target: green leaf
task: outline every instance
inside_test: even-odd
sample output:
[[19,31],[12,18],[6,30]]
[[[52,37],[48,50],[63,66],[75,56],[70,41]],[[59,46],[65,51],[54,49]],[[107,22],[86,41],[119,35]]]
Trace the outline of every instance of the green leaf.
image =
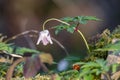
[[71,24],[68,28],[67,26],[67,31],[71,33],[74,33],[74,30],[76,26],[76,24]]
[[78,16],[79,23],[82,24],[86,24],[87,22],[88,21],[84,19],[84,16]]
[[87,22],[91,20],[98,21],[99,19],[95,17],[91,16],[78,16],[76,17],[67,17],[61,18],[61,20],[70,24],[70,25],[63,24],[63,23],[59,25],[53,27],[51,28],[55,28],[55,34],[57,34],[61,31],[63,30],[67,30],[67,32],[73,33],[75,28],[79,22],[81,24],[86,24]]
[[97,76],[101,74],[102,72],[100,69],[100,68],[95,69],[97,68],[93,69],[92,69],[90,73],[93,74],[91,73],[95,73]]
[[29,53],[41,53],[39,51],[27,48],[23,47],[18,47],[16,50],[16,54],[18,54],[23,55],[23,54],[28,52]]
[[107,63],[108,62],[103,59],[97,59],[96,62],[102,67],[104,67]]
[[75,30],[71,27],[66,29],[68,30],[67,31],[71,33],[75,32],[73,31]]
[[87,63],[80,68],[85,68],[90,67],[88,68],[96,67],[100,67],[100,65],[94,62],[89,62]]
[[96,73],[99,69],[93,69],[92,68],[91,73]]
[[118,68],[119,64],[113,64],[112,67],[112,73],[115,73],[117,70],[117,66]]
[[79,78],[80,78],[90,73],[91,69],[90,71],[90,68],[85,68],[81,70],[83,72],[80,72]]
[[7,51],[8,53],[12,53],[13,49],[9,46],[13,44],[8,44],[1,42],[0,43],[0,50],[3,51]]
[[100,19],[99,19],[94,16],[84,16],[84,20],[91,20],[96,21],[100,21]]
[[56,35],[61,31],[68,28],[70,26],[67,25],[62,24],[52,27],[56,29],[55,32]]
[[73,17],[65,17],[63,18],[60,19],[66,22],[72,22],[73,21]]
[[116,51],[120,50],[120,41],[119,41],[116,43],[112,44],[112,43],[105,46],[106,47],[96,49],[95,51]]
[[87,74],[89,75],[85,75],[83,78],[83,80],[94,80],[94,76],[91,74]]
[[100,70],[99,69],[96,73],[96,75],[98,75],[102,74],[102,71]]
[[75,23],[76,22],[79,22],[81,24],[85,24],[89,21],[99,21],[101,20],[93,16],[78,16],[74,18]]

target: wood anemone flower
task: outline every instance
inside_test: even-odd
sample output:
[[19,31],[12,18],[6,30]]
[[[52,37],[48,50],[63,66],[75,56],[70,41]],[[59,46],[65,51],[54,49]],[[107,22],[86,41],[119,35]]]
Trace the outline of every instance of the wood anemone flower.
[[37,46],[41,41],[43,44],[44,45],[46,45],[50,43],[50,44],[54,44],[53,43],[51,39],[50,34],[48,30],[44,30],[39,33],[39,37],[37,42]]

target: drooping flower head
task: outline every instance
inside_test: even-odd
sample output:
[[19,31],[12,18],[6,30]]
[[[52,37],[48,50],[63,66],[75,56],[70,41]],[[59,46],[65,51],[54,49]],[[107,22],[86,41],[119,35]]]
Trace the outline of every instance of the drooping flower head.
[[39,33],[39,37],[37,42],[37,46],[41,41],[43,44],[44,45],[46,45],[50,43],[50,44],[54,44],[53,43],[51,39],[50,34],[48,30],[44,30]]

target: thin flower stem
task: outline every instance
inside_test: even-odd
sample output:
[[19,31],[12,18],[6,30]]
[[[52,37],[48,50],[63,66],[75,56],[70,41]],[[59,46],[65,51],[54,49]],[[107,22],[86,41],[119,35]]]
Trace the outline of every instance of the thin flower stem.
[[67,50],[59,41],[52,37],[50,38],[59,45],[65,52],[68,57],[69,55],[69,54]]
[[[49,19],[44,22],[42,28],[43,26],[43,30],[45,30],[45,24],[50,21],[55,20],[62,23],[67,25],[70,26],[70,24],[59,19],[54,18],[50,18],[52,19]],[[77,30],[78,32],[82,37],[84,41],[89,53],[90,53],[90,50],[87,42],[84,36],[80,30]],[[78,25],[79,25],[79,24],[78,23]]]
[[87,41],[84,36],[82,32],[79,30],[76,31],[80,34],[84,41],[89,53],[90,53],[90,51]]
[[53,18],[49,19],[48,19],[44,22],[42,28],[43,26],[43,30],[45,30],[45,24],[50,21],[54,20],[62,23],[67,25],[71,25],[70,24],[59,19]]

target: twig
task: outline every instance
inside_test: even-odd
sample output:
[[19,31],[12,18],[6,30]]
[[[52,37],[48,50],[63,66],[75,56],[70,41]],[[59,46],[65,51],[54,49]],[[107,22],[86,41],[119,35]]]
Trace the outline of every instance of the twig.
[[[35,30],[27,30],[29,31],[25,31],[16,35],[12,37],[7,39],[8,40],[3,41],[6,43],[19,37],[30,33],[34,33],[39,34],[39,31]],[[65,52],[68,57],[69,54],[67,50],[59,41],[52,37],[52,40],[58,44]],[[34,36],[29,36],[32,37],[36,37]]]

